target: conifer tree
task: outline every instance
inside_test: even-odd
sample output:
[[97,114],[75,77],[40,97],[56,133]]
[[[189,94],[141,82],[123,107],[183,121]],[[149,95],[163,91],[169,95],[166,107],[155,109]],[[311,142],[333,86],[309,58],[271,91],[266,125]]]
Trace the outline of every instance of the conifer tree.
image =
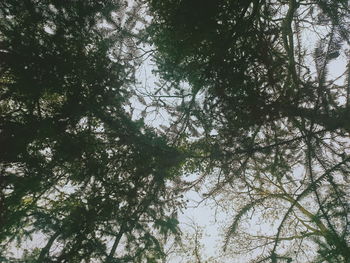
[[[231,217],[226,226],[224,248],[233,254],[254,251],[262,252],[255,262],[346,262],[350,261],[349,248],[349,202],[347,182],[349,178],[349,67],[343,67],[343,72],[335,74],[335,65],[348,65],[349,23],[350,15],[348,1],[298,1],[263,1],[257,0],[243,1],[168,1],[148,0],[153,20],[149,28],[151,42],[157,47],[154,59],[157,63],[158,72],[167,88],[191,96],[190,103],[183,103],[178,109],[178,119],[174,122],[175,130],[188,135],[174,137],[177,143],[189,148],[192,153],[188,167],[198,167],[202,175],[197,181],[212,185],[204,197],[217,199]],[[261,223],[271,222],[273,226],[268,233],[254,233],[244,230],[252,216]],[[185,139],[190,134],[190,140]]]
[[[6,0],[0,2],[0,188],[0,256],[2,262],[17,260],[24,262],[153,262],[163,257],[163,244],[159,241],[162,236],[177,233],[177,222],[174,208],[177,202],[169,188],[171,179],[176,176],[181,154],[141,121],[133,121],[125,109],[134,80],[136,46],[129,45],[137,38],[138,2],[128,6],[128,2],[110,0],[104,1],[67,1]],[[10,253],[16,250],[24,253],[22,259],[15,259]],[[27,242],[31,244],[25,252]]]

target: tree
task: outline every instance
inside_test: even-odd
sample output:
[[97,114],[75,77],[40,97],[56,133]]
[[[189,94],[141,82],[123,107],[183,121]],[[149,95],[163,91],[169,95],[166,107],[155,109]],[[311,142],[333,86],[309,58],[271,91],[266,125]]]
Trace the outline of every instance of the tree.
[[180,228],[182,232],[181,239],[175,240],[171,242],[167,241],[166,259],[164,263],[178,262],[185,263],[193,263],[191,262],[200,263],[217,263],[221,260],[217,257],[208,257],[203,248],[204,248],[203,242],[206,242],[206,238],[204,232],[204,228],[200,226],[192,219],[188,218],[186,223],[182,222],[182,226]]
[[[190,94],[191,99],[177,108],[183,114],[173,124],[184,128],[176,130],[187,131],[192,135],[191,141],[177,140],[178,144],[188,144],[194,166],[206,165],[207,170],[204,174],[217,174],[214,185],[207,195],[214,198],[221,195],[227,200],[239,199],[240,206],[229,207],[235,211],[232,222],[228,224],[225,246],[230,247],[229,239],[237,233],[249,214],[259,209],[258,217],[270,216],[274,209],[280,213],[274,222],[275,232],[271,235],[251,236],[238,248],[258,248],[256,241],[267,251],[257,262],[302,262],[306,260],[302,250],[294,250],[300,240],[309,244],[307,252],[313,251],[315,256],[309,259],[318,262],[348,262],[350,258],[349,251],[349,201],[347,184],[349,168],[349,124],[349,66],[336,76],[328,73],[336,63],[349,64],[346,48],[349,43],[348,22],[350,15],[347,1],[293,1],[165,1],[149,0],[149,6],[154,19],[149,28],[151,42],[158,48],[155,57],[158,67],[158,72],[165,82],[180,94]],[[189,130],[194,127],[204,132],[199,136]],[[282,247],[291,241],[295,243],[287,249]],[[301,176],[296,174],[296,168],[304,170]],[[185,81],[190,87],[182,88]]]
[[162,244],[158,241],[160,236],[177,233],[177,222],[174,208],[179,201],[170,189],[183,155],[173,147],[169,146],[166,139],[140,121],[133,121],[124,108],[134,81],[134,73],[137,62],[136,45],[129,45],[137,40],[136,22],[140,19],[137,13],[141,3],[136,2],[131,6],[122,1],[37,1],[33,0],[0,2],[0,110],[0,178],[1,194],[0,198],[1,250],[0,255],[4,261],[11,259],[11,251],[15,245],[22,251],[26,241],[35,240],[19,261],[26,262],[89,262],[95,260],[106,262],[155,262],[164,256]]

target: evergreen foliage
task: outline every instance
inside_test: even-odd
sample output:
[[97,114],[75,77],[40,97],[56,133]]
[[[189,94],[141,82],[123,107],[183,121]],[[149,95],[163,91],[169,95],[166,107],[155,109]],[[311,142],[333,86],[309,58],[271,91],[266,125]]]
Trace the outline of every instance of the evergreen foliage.
[[32,247],[24,253],[21,262],[90,262],[94,260],[101,262],[153,262],[164,257],[163,245],[159,240],[165,235],[178,233],[174,207],[177,202],[172,192],[167,190],[169,180],[177,175],[176,169],[182,158],[180,152],[168,145],[166,139],[157,135],[141,121],[132,121],[130,115],[124,109],[134,82],[134,61],[125,57],[125,51],[133,52],[131,47],[127,50],[127,42],[133,34],[138,17],[128,15],[126,10],[135,8],[122,1],[67,1],[5,0],[0,3],[0,150],[1,187],[0,206],[0,236],[2,260],[10,260],[15,246],[22,252],[28,240],[32,240]]
[[[201,167],[202,175],[197,182],[210,182],[205,197],[214,199],[232,218],[227,224],[224,246],[226,253],[233,255],[256,252],[259,256],[251,262],[349,262],[349,188],[347,183],[349,179],[349,67],[334,78],[334,63],[348,64],[349,30],[350,15],[348,1],[262,1],[258,0],[240,1],[204,1],[148,0],[153,20],[148,29],[150,39],[157,48],[155,57],[158,67],[158,75],[180,94],[192,94],[192,103],[178,108],[178,119],[173,123],[192,136],[191,140],[174,138],[179,145],[188,145],[192,154],[189,159],[191,166]],[[271,223],[270,232],[249,230],[249,225]],[[198,131],[197,135],[191,131],[193,127]],[[183,87],[185,81],[190,87]],[[245,257],[242,262],[250,259]]]
[[[243,254],[242,262],[350,262],[349,201],[350,144],[349,139],[350,95],[349,47],[350,17],[348,1],[309,0],[149,0],[143,1],[91,0],[2,0],[0,6],[0,261],[8,262],[167,262],[167,239],[171,234],[177,241],[180,233],[176,213],[182,204],[177,197],[185,191],[191,189],[216,202],[218,208],[228,216],[222,254],[216,258],[208,258],[207,263]],[[135,73],[145,54],[151,56],[160,79],[147,100],[136,91]],[[142,111],[140,120],[135,120],[127,109],[135,96],[145,107],[167,112],[172,121],[164,134],[144,123],[148,111]],[[179,250],[186,253],[185,260],[204,261],[201,251],[202,230],[193,224],[194,235],[187,252],[183,245]],[[191,182],[182,179],[183,173],[199,177]],[[335,76],[335,65],[346,65],[343,72]],[[16,258],[11,254],[16,250],[24,253]],[[142,13],[147,6],[149,18]],[[269,225],[268,233],[260,226]],[[206,191],[201,193],[200,186],[205,186]],[[141,48],[152,44],[148,51]]]

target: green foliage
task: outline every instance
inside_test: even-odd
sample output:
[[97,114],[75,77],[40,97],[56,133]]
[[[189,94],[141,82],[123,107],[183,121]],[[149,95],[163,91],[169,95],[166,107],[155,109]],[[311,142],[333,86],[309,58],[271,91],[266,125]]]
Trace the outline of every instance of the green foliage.
[[[308,252],[312,252],[310,259],[319,257],[330,263],[339,257],[340,262],[349,262],[349,198],[342,193],[349,190],[347,185],[349,170],[349,127],[345,120],[349,118],[349,68],[335,76],[335,68],[348,63],[349,27],[348,21],[350,17],[348,1],[239,1],[204,1],[148,0],[153,20],[148,29],[150,41],[157,47],[154,58],[157,64],[157,73],[168,86],[180,94],[190,94],[192,101],[177,108],[179,115],[172,125],[180,127],[176,130],[190,134],[191,138],[176,136],[178,144],[182,144],[188,151],[188,159],[185,166],[189,171],[201,173],[197,183],[206,182],[206,198],[218,199],[219,207],[230,215],[225,241],[228,252],[234,254],[245,253],[262,254],[253,262],[307,262]],[[271,233],[252,233],[248,227],[257,223],[272,223]],[[314,241],[313,236],[322,237],[322,244]],[[199,135],[191,130],[203,130]],[[318,252],[315,246],[322,247]],[[248,212],[254,219],[249,219]]]
[[[169,219],[176,202],[166,185],[170,179],[177,177],[177,168],[182,160],[181,153],[167,143],[166,138],[160,136],[142,123],[132,121],[130,116],[124,109],[134,78],[134,61],[125,59],[123,52],[113,52],[120,47],[126,52],[125,36],[115,37],[114,32],[132,30],[138,18],[136,14],[123,23],[122,19],[126,14],[126,3],[122,1],[36,1],[32,0],[18,1],[0,2],[0,149],[1,188],[0,205],[0,229],[1,257],[8,258],[16,240],[19,250],[23,243],[32,239],[33,250],[26,252],[21,260],[27,262],[84,262],[92,260],[124,262],[123,258],[133,262],[150,262],[150,258],[159,259],[164,256],[158,238],[165,233],[177,234],[176,222]],[[157,232],[157,222],[168,222]],[[126,251],[124,255],[117,255],[117,249]]]
[[[197,191],[201,183],[209,181],[205,197],[220,198],[224,209],[233,217],[227,227],[226,244],[228,252],[234,246],[262,252],[258,262],[303,261],[302,256],[307,249],[319,247],[312,259],[333,262],[349,262],[349,223],[348,176],[350,167],[349,156],[349,68],[339,77],[331,76],[332,63],[348,55],[344,47],[349,44],[349,10],[347,1],[281,1],[239,0],[202,1],[198,0],[100,1],[81,0],[69,1],[4,0],[0,4],[0,222],[1,261],[18,260],[28,262],[158,262],[165,258],[164,239],[180,233],[176,213],[179,190],[191,188],[191,183],[181,182],[182,171],[199,174],[199,178],[193,185]],[[137,53],[139,43],[152,43],[156,50],[152,53],[162,83],[153,96],[175,98],[182,101],[174,107],[162,101],[165,110],[174,118],[166,138],[147,126],[142,120],[134,121],[124,108],[134,92],[136,66],[141,62]],[[250,213],[262,220],[273,221],[275,232],[271,234],[255,235],[243,232]],[[44,240],[40,245],[33,239],[33,248],[25,252],[21,259],[12,259],[9,250],[39,236]],[[146,2],[152,18],[144,32],[139,33],[137,26],[146,20],[139,15]],[[200,245],[196,231],[193,253],[196,260],[201,262]],[[314,34],[314,43],[305,42],[307,34]],[[347,79],[338,85],[340,79]],[[289,249],[282,248],[289,243]]]

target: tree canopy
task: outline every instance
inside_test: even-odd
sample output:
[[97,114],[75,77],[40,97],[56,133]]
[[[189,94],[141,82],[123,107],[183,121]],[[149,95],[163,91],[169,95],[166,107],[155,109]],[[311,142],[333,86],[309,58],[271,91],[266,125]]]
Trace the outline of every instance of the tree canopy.
[[[188,190],[198,191],[207,200],[212,200],[226,219],[221,255],[216,258],[212,257],[206,262],[232,261],[236,257],[242,262],[350,262],[349,188],[350,154],[349,150],[350,82],[349,49],[350,15],[348,1],[310,0],[216,0],[172,0],[118,1],[3,0],[0,4],[0,243],[0,260],[6,262],[166,262],[169,235],[178,241],[179,233],[177,211],[184,206],[180,196]],[[158,79],[147,98],[144,92],[139,93],[136,73],[146,54],[150,56]],[[171,118],[162,130],[145,123],[146,109],[138,119],[128,109],[138,98],[145,107],[164,112]],[[188,236],[178,253],[187,253],[182,259],[202,263],[200,238],[203,232],[194,224],[194,238]],[[18,258],[13,255],[15,250],[23,252]],[[194,180],[185,179],[189,173]]]
[[114,1],[79,1],[67,2],[57,1],[13,0],[0,2],[0,75],[0,160],[1,178],[0,219],[1,261],[12,260],[11,252],[17,246],[22,252],[27,241],[35,239],[32,245],[23,255],[22,262],[89,262],[96,260],[103,262],[149,262],[163,257],[161,238],[171,233],[177,234],[177,222],[174,214],[177,200],[173,192],[167,190],[169,186],[168,181],[177,174],[175,167],[179,165],[182,157],[179,151],[168,145],[167,141],[141,121],[133,121],[124,108],[134,81],[135,60],[131,57],[133,50],[129,45],[138,16],[130,14],[138,8],[136,4],[128,7],[126,2]]
[[[184,103],[178,109],[181,113],[174,125],[182,125],[195,139],[188,140],[192,154],[192,162],[198,167],[205,166],[206,170],[199,179],[210,184],[211,190],[205,193],[206,198],[219,199],[223,209],[233,218],[228,222],[223,248],[233,254],[255,252],[259,255],[254,262],[346,262],[350,261],[349,236],[349,189],[347,185],[349,168],[349,69],[348,65],[349,31],[349,12],[348,1],[258,1],[165,1],[149,0],[153,21],[149,28],[152,43],[157,47],[155,55],[159,74],[176,92],[191,94],[191,103]],[[271,223],[268,233],[262,227],[248,228],[252,225]],[[193,127],[203,133],[199,136],[192,132]],[[335,67],[341,67],[342,72],[336,72]],[[185,81],[189,86],[182,86]]]

